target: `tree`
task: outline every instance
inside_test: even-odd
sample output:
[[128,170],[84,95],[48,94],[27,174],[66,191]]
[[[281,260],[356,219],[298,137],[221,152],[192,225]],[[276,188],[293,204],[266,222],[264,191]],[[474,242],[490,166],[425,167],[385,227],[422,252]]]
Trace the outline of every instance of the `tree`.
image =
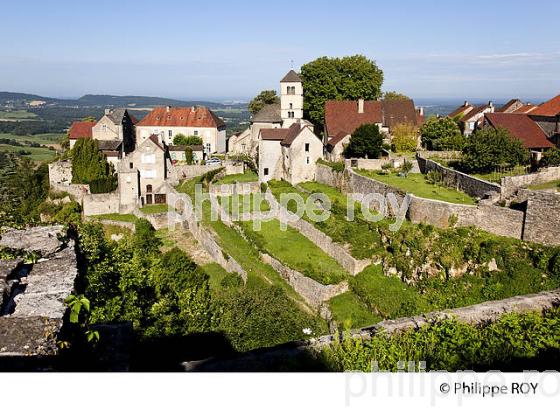
[[458,125],[453,119],[446,117],[436,118],[438,117],[430,117],[421,127],[420,129],[422,144],[427,150],[460,150],[464,147],[465,140]]
[[345,149],[344,154],[346,158],[378,158],[381,152],[383,141],[383,137],[377,125],[373,124],[364,124],[356,129],[351,135],[349,143]]
[[512,136],[509,131],[503,128],[497,128],[488,127],[476,131],[468,140],[463,150],[462,163],[463,168],[471,172],[490,172],[501,166],[510,167],[527,163],[529,159],[529,152],[520,140]]
[[396,152],[411,152],[416,150],[418,145],[418,128],[410,124],[403,123],[397,125],[393,127],[392,132],[392,143],[393,147]]
[[187,146],[196,145],[200,145],[202,144],[202,140],[200,137],[196,136],[185,136],[184,134],[178,133],[180,134],[176,134],[173,140],[173,144],[176,145],[189,145]]
[[553,148],[553,149],[546,151],[540,161],[539,164],[540,167],[556,166],[560,166],[560,149],[556,148]]
[[357,55],[339,58],[321,57],[300,67],[304,90],[304,113],[307,118],[321,128],[324,123],[324,107],[327,100],[356,100],[360,98],[371,100],[379,98],[381,94],[381,88],[383,81],[383,71],[377,67],[376,62],[361,55]]
[[189,146],[187,146],[185,150],[185,158],[188,165],[191,165],[193,162],[193,149]]
[[141,218],[136,221],[135,225],[134,246],[138,249],[143,249],[146,253],[153,252],[157,252],[161,244],[161,239],[156,236],[155,230],[149,221],[145,219]]
[[395,91],[388,91],[383,94],[383,99],[387,101],[400,100],[410,100],[410,97],[407,96],[403,94],[399,93]]
[[275,90],[265,90],[260,92],[257,96],[252,99],[248,107],[252,115],[258,112],[266,105],[275,104],[280,103],[280,99],[277,95]]
[[79,184],[90,184],[91,193],[101,193],[113,191],[116,187],[116,178],[112,165],[107,162],[105,156],[99,151],[97,140],[89,138],[78,139],[72,150],[72,182]]

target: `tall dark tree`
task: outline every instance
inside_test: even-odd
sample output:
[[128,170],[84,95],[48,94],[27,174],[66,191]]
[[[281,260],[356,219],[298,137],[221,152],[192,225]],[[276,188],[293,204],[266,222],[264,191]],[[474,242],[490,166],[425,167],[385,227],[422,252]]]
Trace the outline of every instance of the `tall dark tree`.
[[97,141],[90,138],[84,138],[77,141],[72,151],[72,182],[80,184],[90,184],[92,193],[97,193],[110,192],[116,188],[116,179],[112,165],[108,163],[104,155],[99,151]]
[[373,124],[364,124],[356,129],[352,134],[350,141],[344,152],[345,158],[378,158],[381,152],[383,140],[383,137],[377,125]]
[[362,98],[369,100],[377,99],[382,95],[381,88],[383,81],[383,73],[376,63],[362,55],[337,58],[321,57],[300,67],[304,90],[304,116],[320,127],[324,125],[324,110],[325,102],[329,100],[355,100]]
[[251,113],[254,114],[261,110],[265,105],[275,104],[281,102],[277,95],[275,90],[264,90],[259,93],[249,104],[248,108]]

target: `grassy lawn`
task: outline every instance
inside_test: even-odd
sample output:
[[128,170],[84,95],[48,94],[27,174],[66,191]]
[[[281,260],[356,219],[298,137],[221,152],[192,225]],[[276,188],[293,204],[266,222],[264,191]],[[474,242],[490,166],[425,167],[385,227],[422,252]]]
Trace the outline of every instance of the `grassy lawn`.
[[348,275],[340,265],[312,242],[304,236],[292,228],[288,227],[286,231],[281,231],[279,220],[273,220],[269,221],[262,221],[261,231],[253,231],[253,222],[241,222],[240,224],[246,233],[256,246],[288,266],[323,284],[336,284],[346,279]]
[[437,185],[428,183],[424,174],[410,174],[406,177],[402,177],[397,174],[378,174],[376,171],[362,170],[355,171],[359,174],[397,188],[409,193],[413,194],[419,197],[443,201],[451,203],[473,205],[476,203],[475,199],[460,191]]
[[527,188],[531,190],[541,190],[552,189],[556,189],[556,191],[560,191],[560,180],[554,180],[545,183],[539,184],[529,185]]
[[264,194],[256,193],[257,194],[239,195],[217,197],[221,207],[227,206],[230,214],[237,216],[245,212],[254,212],[254,207],[258,205],[257,210],[264,212],[270,210],[270,204],[264,199]]
[[103,220],[108,220],[124,222],[130,222],[135,223],[138,219],[135,215],[131,214],[126,214],[110,213],[112,214],[107,214],[97,215],[93,218]]
[[199,267],[209,276],[209,285],[212,290],[218,290],[222,288],[221,283],[224,278],[230,274],[217,263],[208,263]]
[[251,170],[247,170],[244,174],[237,174],[227,175],[222,178],[215,183],[216,185],[225,184],[231,184],[236,182],[243,183],[250,182],[254,182],[258,181],[258,176],[255,172]]
[[11,139],[19,142],[28,144],[32,143],[36,143],[46,145],[53,144],[57,144],[64,135],[65,134],[53,133],[40,134],[28,135],[19,135],[8,133],[0,133],[0,139]]
[[502,177],[523,175],[529,173],[528,167],[524,166],[516,166],[516,167],[483,174],[470,174],[473,176],[487,181],[496,183],[500,183]]
[[104,232],[106,238],[110,240],[112,235],[119,235],[128,236],[132,234],[132,231],[126,228],[120,226],[112,225],[103,225],[102,228]]
[[340,295],[336,296],[329,300],[330,309],[334,320],[340,329],[354,329],[372,325],[381,321],[382,317],[371,312],[365,304],[352,292],[347,292]]
[[7,152],[13,152],[18,153],[19,151],[23,151],[30,152],[30,155],[21,155],[21,157],[25,157],[29,158],[34,161],[48,161],[54,158],[56,154],[55,150],[50,150],[46,148],[38,147],[27,147],[29,146],[22,147],[14,146],[10,145],[0,144],[0,151]]
[[151,205],[146,205],[139,209],[145,214],[151,214],[164,213],[168,212],[168,204],[149,204]]

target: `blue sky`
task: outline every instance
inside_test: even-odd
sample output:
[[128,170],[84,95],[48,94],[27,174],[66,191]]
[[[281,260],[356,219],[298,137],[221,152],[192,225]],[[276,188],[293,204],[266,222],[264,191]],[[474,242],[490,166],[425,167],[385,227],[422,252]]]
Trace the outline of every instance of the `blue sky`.
[[503,1],[345,1],[192,1],[103,1],[39,1],[17,0],[2,4],[2,40],[0,48],[0,90],[26,92],[50,96],[71,97],[84,94],[153,95],[179,98],[248,99],[262,89],[275,88],[293,59],[295,68],[320,56],[337,56],[363,54],[375,60],[385,73],[384,89],[401,91],[415,98],[500,99],[518,97],[540,100],[560,93],[560,37],[557,31],[560,2],[554,0],[534,2],[513,0]]

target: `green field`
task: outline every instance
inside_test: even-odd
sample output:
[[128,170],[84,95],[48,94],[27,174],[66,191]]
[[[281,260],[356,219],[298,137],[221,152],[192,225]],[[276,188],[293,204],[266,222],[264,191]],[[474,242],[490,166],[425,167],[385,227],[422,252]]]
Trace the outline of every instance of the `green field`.
[[44,145],[54,144],[58,144],[60,140],[65,134],[52,133],[29,135],[19,135],[8,133],[0,133],[0,139],[11,139],[23,144],[36,143]]
[[270,210],[270,204],[264,199],[264,194],[258,193],[254,194],[242,195],[222,196],[217,198],[222,207],[227,207],[230,214],[237,216],[246,212],[254,212],[254,208],[257,206],[255,202],[259,202],[258,211],[264,212]]
[[336,296],[329,300],[329,306],[334,320],[339,328],[346,329],[354,329],[372,325],[381,321],[382,317],[371,312],[369,308],[352,292],[347,292]]
[[550,181],[545,183],[539,184],[529,185],[527,188],[531,190],[545,190],[556,189],[556,191],[560,191],[560,180],[553,180],[555,181]]
[[356,171],[359,174],[397,188],[405,192],[424,198],[438,200],[446,202],[459,204],[474,205],[476,202],[475,198],[471,197],[463,192],[459,191],[435,184],[430,184],[426,179],[425,175],[422,174],[410,173],[406,178],[394,173],[386,174],[381,174],[374,171],[360,169]]
[[215,183],[216,185],[225,184],[231,184],[236,182],[243,183],[250,182],[254,182],[258,181],[258,176],[254,171],[249,170],[242,174],[237,174],[227,175],[222,178]]
[[28,120],[32,120],[37,118],[37,115],[33,113],[28,112],[24,110],[17,110],[15,111],[0,111],[0,121],[15,121]]
[[110,213],[112,214],[107,214],[97,215],[93,218],[103,220],[108,220],[124,222],[130,222],[135,223],[138,219],[135,215],[131,214],[126,214]]
[[149,204],[151,205],[146,205],[139,209],[145,214],[151,214],[164,213],[168,212],[168,205],[166,204]]
[[261,229],[257,231],[253,231],[253,222],[239,222],[244,231],[257,248],[261,249],[291,268],[298,271],[322,284],[336,284],[346,279],[348,275],[340,265],[312,242],[294,229],[289,227],[284,231],[280,229],[280,224],[278,220],[272,220],[268,221],[262,221]]
[[22,157],[26,157],[32,160],[37,161],[48,161],[53,159],[56,155],[56,151],[46,148],[38,147],[27,147],[29,146],[22,147],[14,146],[10,145],[0,144],[0,151],[7,152],[13,152],[17,153],[23,151],[30,152],[30,155],[21,155]]

